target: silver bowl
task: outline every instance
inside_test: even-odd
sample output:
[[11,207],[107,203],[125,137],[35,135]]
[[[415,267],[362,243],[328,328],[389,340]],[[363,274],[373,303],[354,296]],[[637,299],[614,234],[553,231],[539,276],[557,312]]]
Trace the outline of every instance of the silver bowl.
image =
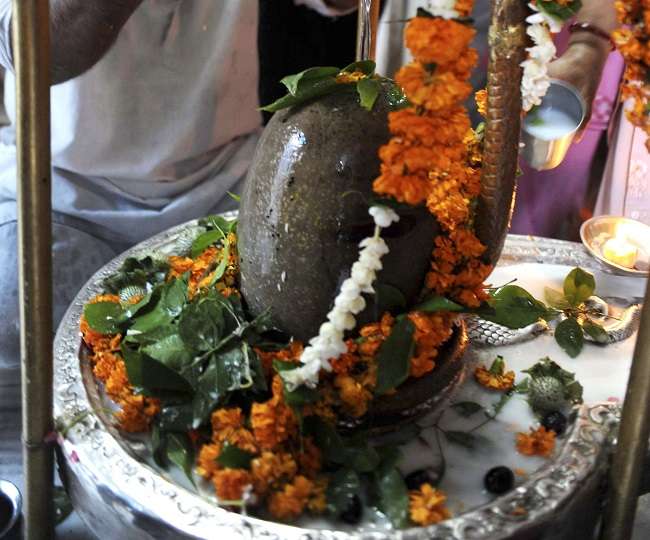
[[16,525],[20,517],[22,509],[22,497],[17,487],[12,483],[6,480],[0,480],[0,496],[3,505],[6,504],[8,508],[8,517],[6,520],[0,521],[0,539],[5,537]]
[[621,224],[629,224],[639,229],[639,237],[636,242],[632,242],[639,248],[645,250],[646,256],[650,256],[650,227],[638,221],[628,218],[613,216],[596,216],[584,222],[580,229],[580,234],[582,242],[591,255],[608,268],[616,273],[628,276],[642,277],[646,277],[650,274],[648,270],[633,269],[622,266],[607,259],[603,256],[602,249],[602,245],[609,239],[615,237],[617,227]]

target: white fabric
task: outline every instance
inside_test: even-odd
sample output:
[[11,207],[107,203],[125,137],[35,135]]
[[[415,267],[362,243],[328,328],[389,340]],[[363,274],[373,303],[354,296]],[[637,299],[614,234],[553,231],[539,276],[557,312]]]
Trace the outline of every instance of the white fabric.
[[[136,241],[186,219],[210,212],[241,181],[250,163],[259,129],[257,34],[258,0],[145,0],[123,27],[112,49],[84,75],[51,88],[52,116],[53,209],[66,215],[85,220],[114,232],[121,241]],[[3,144],[0,148],[0,223],[15,217],[15,147]],[[10,35],[11,0],[0,0],[0,63],[10,68]],[[12,122],[15,116],[14,77],[9,71],[6,78],[6,106]],[[326,10],[322,0],[302,0],[311,7]]]

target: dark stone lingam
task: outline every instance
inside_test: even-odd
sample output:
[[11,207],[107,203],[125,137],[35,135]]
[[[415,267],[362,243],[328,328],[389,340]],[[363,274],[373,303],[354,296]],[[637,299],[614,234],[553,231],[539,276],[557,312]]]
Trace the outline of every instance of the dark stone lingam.
[[[380,94],[371,112],[363,109],[355,93],[337,93],[313,102],[276,113],[262,135],[248,177],[241,204],[240,222],[238,227],[242,294],[254,315],[271,307],[274,324],[284,332],[306,342],[316,335],[353,263],[357,260],[360,240],[374,233],[374,221],[368,213],[369,202],[375,197],[371,185],[380,172],[379,147],[389,141],[387,117],[390,107],[385,95]],[[374,288],[389,286],[399,289],[411,306],[416,301],[422,289],[439,226],[425,207],[399,210],[400,221],[381,233],[391,250],[382,260],[383,265]],[[464,327],[459,326],[440,356],[437,370],[423,378],[405,383],[397,394],[377,398],[364,424],[397,423],[422,413],[422,405],[452,383],[462,367],[460,360],[466,344]],[[359,325],[378,319],[375,295],[365,295],[369,306],[357,317]]]

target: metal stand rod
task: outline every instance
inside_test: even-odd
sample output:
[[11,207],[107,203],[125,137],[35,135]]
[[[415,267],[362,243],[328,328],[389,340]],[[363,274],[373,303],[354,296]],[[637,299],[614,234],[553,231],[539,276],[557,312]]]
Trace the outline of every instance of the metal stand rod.
[[356,61],[369,60],[374,60],[376,53],[377,29],[379,16],[380,0],[359,0],[357,34]]
[[53,538],[52,484],[53,480],[53,450],[45,441],[52,428],[52,339],[51,186],[49,6],[48,0],[13,0],[13,49],[16,74],[17,118],[18,222],[18,235],[22,384],[23,457],[25,480],[25,539],[30,540]]
[[626,540],[631,538],[638,497],[642,469],[646,454],[650,432],[650,279],[648,281],[639,330],[632,363],[613,462],[609,475],[609,490],[600,540]]

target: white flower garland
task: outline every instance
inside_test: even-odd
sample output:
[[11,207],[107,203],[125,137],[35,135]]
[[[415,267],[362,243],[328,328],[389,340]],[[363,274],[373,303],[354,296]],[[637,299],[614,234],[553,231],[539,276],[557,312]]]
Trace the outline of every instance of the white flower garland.
[[432,15],[444,18],[445,19],[451,19],[458,18],[460,15],[455,9],[456,0],[429,0],[428,5],[428,10]]
[[361,293],[374,293],[372,285],[376,278],[376,273],[382,269],[381,259],[389,250],[385,242],[380,236],[381,229],[389,227],[393,222],[399,221],[399,217],[392,209],[382,206],[373,206],[368,210],[375,223],[375,232],[373,236],[366,238],[359,244],[361,248],[358,259],[351,268],[351,276],[343,282],[339,293],[335,299],[334,306],[327,316],[328,321],[322,324],[316,337],[312,338],[300,357],[302,365],[298,368],[280,373],[290,391],[303,384],[313,388],[317,385],[320,369],[331,371],[330,358],[336,358],[347,351],[344,336],[345,331],[354,329],[356,325],[355,315],[364,310],[366,303]]
[[550,85],[550,79],[548,75],[548,66],[556,55],[556,48],[553,42],[551,34],[561,32],[564,21],[540,10],[535,4],[529,2],[528,6],[535,12],[525,20],[529,24],[527,32],[535,45],[526,49],[529,57],[521,64],[523,71],[521,86],[523,110],[528,111],[534,106],[540,105]]

